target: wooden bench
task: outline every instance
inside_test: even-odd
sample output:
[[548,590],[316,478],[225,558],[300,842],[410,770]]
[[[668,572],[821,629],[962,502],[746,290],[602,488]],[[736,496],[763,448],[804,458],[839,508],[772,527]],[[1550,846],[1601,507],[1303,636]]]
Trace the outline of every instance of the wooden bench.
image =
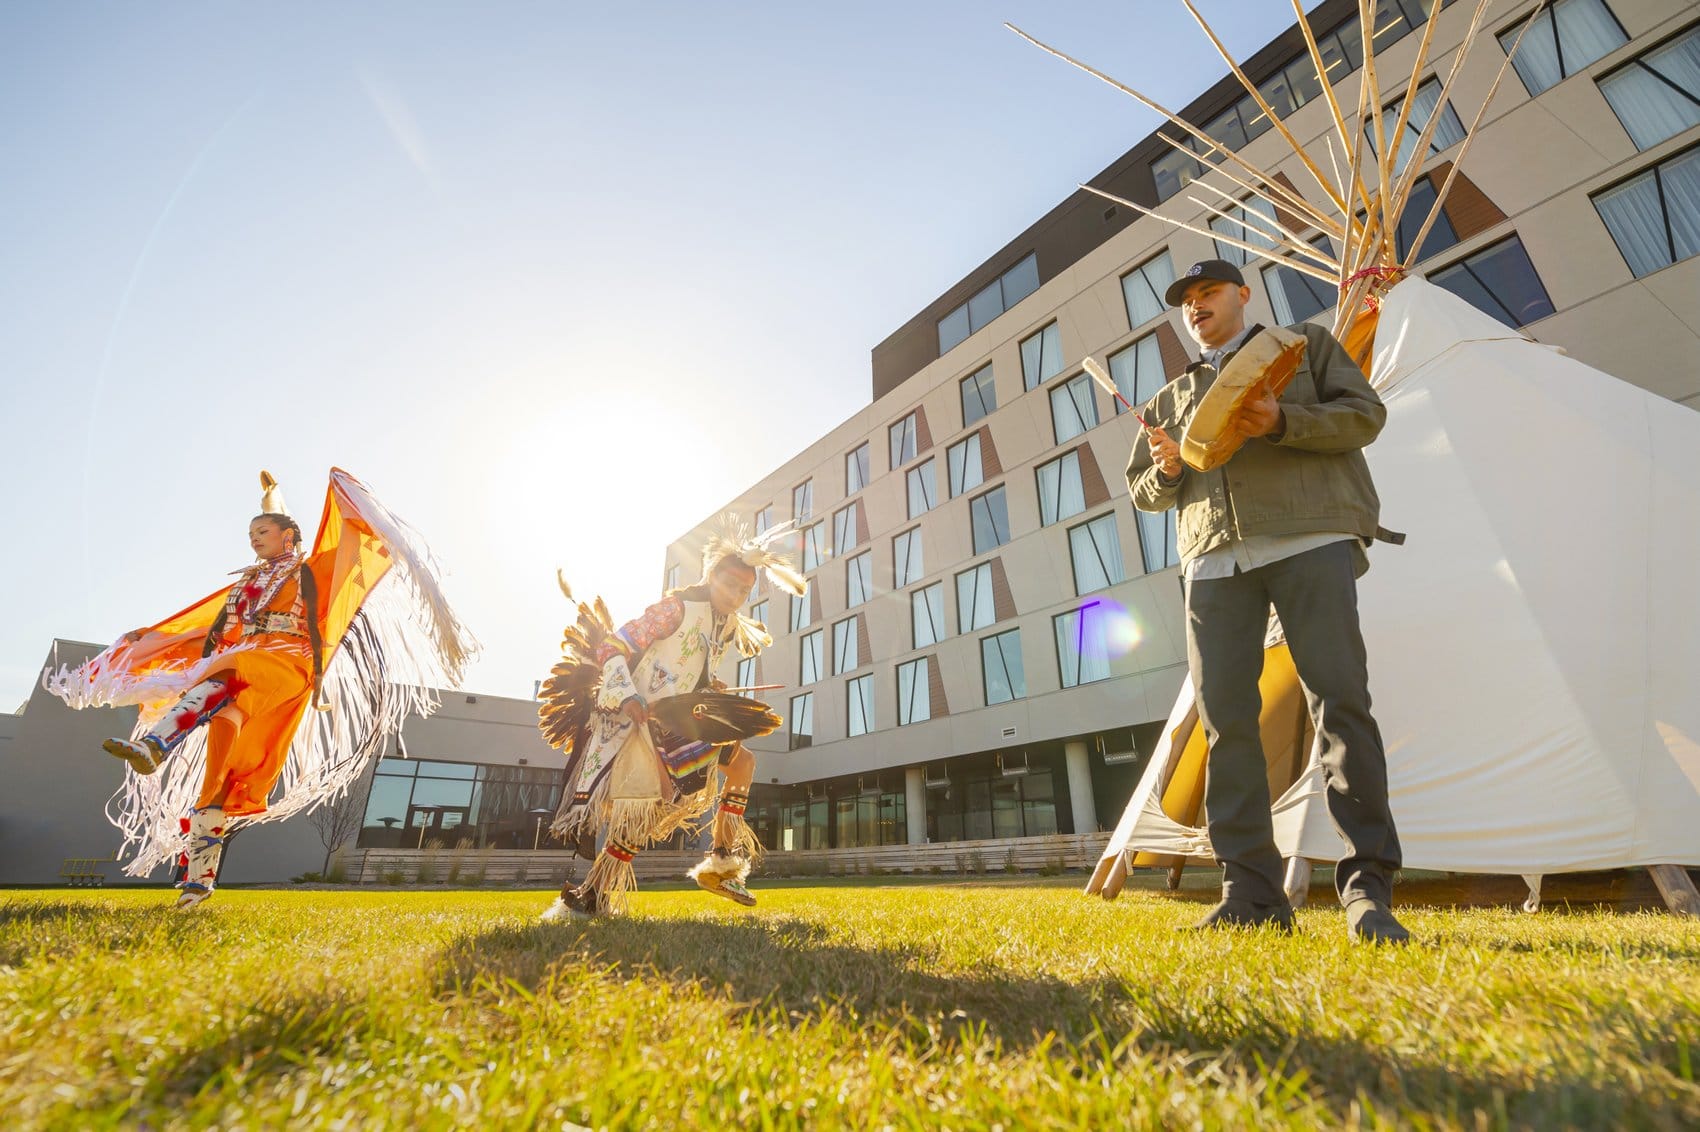
[[59,873],[60,878],[69,886],[103,886],[105,878],[99,870],[106,863],[107,858],[65,858]]

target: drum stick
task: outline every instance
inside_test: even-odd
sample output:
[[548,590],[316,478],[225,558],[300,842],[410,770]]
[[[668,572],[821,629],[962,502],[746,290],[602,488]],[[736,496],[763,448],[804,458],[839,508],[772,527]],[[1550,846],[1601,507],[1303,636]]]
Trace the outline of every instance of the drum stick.
[[1118,401],[1131,413],[1141,426],[1149,430],[1152,426],[1145,420],[1134,406],[1122,395],[1109,374],[1094,358],[1088,356],[1082,362],[1083,368],[1096,383]]

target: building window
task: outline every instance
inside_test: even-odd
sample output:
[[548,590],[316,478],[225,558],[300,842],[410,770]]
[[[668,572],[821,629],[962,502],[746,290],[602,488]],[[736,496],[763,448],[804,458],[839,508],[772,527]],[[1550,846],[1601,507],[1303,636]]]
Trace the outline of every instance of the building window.
[[821,521],[810,525],[801,532],[802,551],[801,560],[801,568],[805,573],[818,568],[827,557],[825,522]]
[[890,468],[894,470],[914,459],[918,453],[917,444],[917,413],[911,412],[888,428]]
[[676,564],[671,564],[667,567],[665,589],[669,591],[677,589],[679,585],[680,566]]
[[916,527],[897,535],[893,540],[894,568],[894,586],[901,588],[920,580],[924,573],[922,543],[920,527]]
[[832,553],[841,554],[857,546],[861,540],[860,532],[865,526],[861,514],[861,501],[858,500],[835,512],[833,519],[834,524]]
[[562,844],[551,837],[546,820],[540,822],[534,811],[555,809],[559,804],[562,778],[558,769],[505,765],[449,762],[423,759],[382,758],[375,769],[356,844],[364,848],[406,848],[450,844],[468,840],[481,847],[508,849],[560,849]]
[[755,534],[759,536],[767,531],[772,525],[772,508],[770,504],[755,512],[754,521]]
[[847,681],[848,717],[847,734],[852,737],[867,734],[874,730],[873,676],[869,674]]
[[1019,630],[1012,630],[982,639],[981,643],[985,704],[990,706],[1026,697],[1026,690]]
[[1106,607],[1095,601],[1079,609],[1056,616],[1053,620],[1062,687],[1068,688],[1105,679],[1110,675],[1107,641],[1105,631]]
[[871,552],[864,552],[847,561],[847,607],[851,608],[865,603],[872,598],[871,562]]
[[[757,662],[756,657],[747,657],[738,659],[736,670],[736,687],[749,689],[757,686],[759,682],[756,666]],[[747,691],[742,694],[749,698],[755,698],[757,694],[753,691]]]
[[1020,351],[1025,389],[1031,390],[1060,373],[1063,367],[1059,325],[1054,322],[1020,342]]
[[813,720],[814,693],[807,693],[790,698],[789,749],[794,750],[812,746],[814,733]]
[[[1166,379],[1157,336],[1152,332],[1107,358],[1109,369],[1118,391],[1133,405],[1142,406],[1165,384]],[[1119,400],[1113,406],[1118,415],[1124,410]]]
[[1599,88],[1639,150],[1646,149],[1700,123],[1700,26],[1696,26],[1598,80]]
[[1430,274],[1430,281],[1453,292],[1493,317],[1514,327],[1521,327],[1553,313],[1554,308],[1518,236],[1512,236],[1478,252],[1457,263]]
[[[1394,174],[1400,174],[1409,160],[1429,120],[1439,110],[1442,116],[1431,135],[1429,151],[1424,160],[1463,140],[1465,131],[1458,116],[1449,102],[1441,103],[1441,86],[1438,80],[1431,77],[1419,86],[1404,132],[1394,143]],[[1396,125],[1403,101],[1402,98],[1383,110],[1383,129],[1390,132]],[[1373,154],[1375,145],[1375,129],[1373,119],[1365,123],[1366,142]]]
[[988,364],[976,373],[963,379],[960,384],[963,426],[968,426],[990,414],[997,406],[992,366]]
[[1004,488],[1000,486],[985,494],[970,500],[973,553],[978,554],[988,551],[1009,541],[1009,522]]
[[938,322],[939,354],[943,355],[1038,288],[1039,277],[1035,253],[1031,253],[965,303],[953,310]]
[[834,675],[841,675],[860,666],[858,625],[856,618],[850,617],[833,624],[833,639]]
[[869,444],[865,442],[846,455],[846,495],[852,495],[866,487],[870,478],[870,451]]
[[[1233,219],[1213,215],[1208,222],[1212,230],[1262,249],[1273,249],[1277,244],[1274,203],[1260,198],[1254,198],[1224,209]],[[1213,241],[1217,257],[1242,267],[1252,259],[1252,253],[1238,246],[1218,241]]]
[[799,683],[805,685],[814,683],[821,679],[824,669],[824,633],[820,629],[802,636],[801,641],[801,653]]
[[937,503],[937,493],[934,460],[930,459],[925,462],[909,470],[906,476],[907,490],[908,518],[913,519],[935,507]]
[[1164,293],[1174,281],[1174,271],[1168,250],[1163,250],[1160,254],[1124,275],[1121,282],[1130,329],[1134,329],[1165,313]]
[[813,513],[813,493],[812,478],[795,487],[793,491],[793,519],[800,523],[811,517]]
[[768,608],[768,603],[765,599],[754,604],[750,608],[749,615],[751,619],[765,626],[767,618]]
[[[1438,191],[1430,178],[1425,176],[1414,181],[1407,205],[1401,214],[1396,231],[1396,248],[1402,263],[1408,258],[1411,245],[1431,211],[1438,196]],[[1458,237],[1443,207],[1425,237],[1421,252],[1413,262],[1420,262],[1447,250],[1458,242]]]
[[947,634],[944,618],[942,582],[911,592],[913,645],[916,649],[928,647],[943,639]]
[[1107,513],[1069,530],[1069,540],[1076,594],[1083,595],[1120,583],[1125,578],[1122,556],[1113,513]]
[[1052,388],[1049,394],[1053,419],[1054,442],[1060,444],[1082,434],[1099,423],[1092,383],[1089,377],[1083,373],[1062,384]]
[[959,633],[967,634],[992,625],[996,620],[992,567],[989,561],[956,575],[956,583],[958,599]]
[[947,459],[950,490],[953,497],[979,486],[984,482],[984,476],[980,434],[976,432],[953,445],[947,451]]
[[1145,572],[1153,573],[1179,564],[1176,510],[1172,508],[1159,513],[1135,511]]
[[930,688],[929,657],[923,657],[897,666],[898,696],[898,725],[903,726],[930,719]]
[[[1275,321],[1283,326],[1298,323],[1334,306],[1337,301],[1337,287],[1284,264],[1274,264],[1261,267],[1262,278],[1270,299]],[[1326,237],[1316,236],[1309,242],[1331,256],[1332,250]]]
[[1045,526],[1083,512],[1086,506],[1081,476],[1079,451],[1070,451],[1058,458],[1036,467],[1041,524]]
[[1518,36],[1524,25],[1520,23],[1499,33],[1498,38],[1503,50],[1509,55],[1514,42],[1518,48],[1511,62],[1531,96],[1541,93],[1627,42],[1628,37],[1603,0],[1555,0],[1536,13],[1533,23],[1518,43]]
[[1591,198],[1632,273],[1639,278],[1700,253],[1700,146],[1679,154]]
[[812,624],[813,618],[813,609],[814,589],[810,586],[802,596],[790,595],[790,629],[794,632]]
[[1182,149],[1172,149],[1150,163],[1158,199],[1165,200],[1179,192],[1203,174],[1205,167],[1193,153]]

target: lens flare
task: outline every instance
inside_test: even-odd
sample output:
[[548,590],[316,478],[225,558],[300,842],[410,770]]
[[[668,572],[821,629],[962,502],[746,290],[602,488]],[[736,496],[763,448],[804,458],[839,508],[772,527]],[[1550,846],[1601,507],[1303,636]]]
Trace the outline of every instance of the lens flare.
[[1113,656],[1125,656],[1131,654],[1143,640],[1144,630],[1131,611],[1111,600],[1101,599],[1093,613],[1101,619],[1107,652]]

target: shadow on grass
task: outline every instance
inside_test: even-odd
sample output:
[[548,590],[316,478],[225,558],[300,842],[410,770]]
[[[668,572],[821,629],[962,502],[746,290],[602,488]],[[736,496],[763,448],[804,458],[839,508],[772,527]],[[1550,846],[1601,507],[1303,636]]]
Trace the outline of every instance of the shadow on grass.
[[822,925],[786,914],[734,919],[668,920],[615,918],[587,923],[497,927],[457,941],[440,956],[440,990],[464,989],[484,978],[537,991],[559,964],[568,963],[628,976],[639,972],[677,983],[695,984],[753,1011],[776,1011],[798,1025],[835,1009],[879,1028],[898,1029],[923,1039],[978,1028],[1012,1048],[1023,1048],[1054,1033],[1075,1044],[1089,1039],[1123,993],[1120,980],[1109,977],[1082,982],[988,966],[969,973],[940,974],[928,969],[938,961],[937,949],[917,944],[868,948],[836,942]]

